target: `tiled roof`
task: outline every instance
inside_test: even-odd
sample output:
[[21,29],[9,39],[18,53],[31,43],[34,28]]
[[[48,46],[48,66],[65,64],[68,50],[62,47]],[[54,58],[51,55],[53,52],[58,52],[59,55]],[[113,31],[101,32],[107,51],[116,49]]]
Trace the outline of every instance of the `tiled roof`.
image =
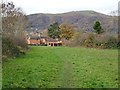
[[45,38],[43,39],[47,39],[48,38],[43,36],[39,37],[35,36],[31,36],[30,39],[35,39],[36,40]]
[[48,41],[46,42],[59,42],[55,39],[50,38],[46,40]]
[[37,37],[30,37],[30,39],[34,39],[37,40],[41,38]]

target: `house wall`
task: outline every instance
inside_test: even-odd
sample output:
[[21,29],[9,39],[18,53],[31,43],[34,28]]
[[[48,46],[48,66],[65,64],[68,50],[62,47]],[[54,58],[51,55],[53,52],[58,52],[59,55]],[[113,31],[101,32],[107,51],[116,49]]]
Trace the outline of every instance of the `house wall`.
[[39,40],[33,39],[27,39],[27,43],[30,44],[34,44],[38,45],[39,44],[43,44],[43,43],[48,45],[46,46],[62,46],[63,44],[63,42],[61,41],[53,42],[49,42],[48,40],[48,42],[44,39]]
[[47,44],[45,43],[47,43],[45,39],[43,39],[45,38],[41,39],[41,43]]
[[47,42],[47,46],[62,46],[62,42]]
[[40,40],[36,40],[30,39],[30,44],[40,44]]
[[27,44],[30,44],[30,40],[28,38],[27,40]]

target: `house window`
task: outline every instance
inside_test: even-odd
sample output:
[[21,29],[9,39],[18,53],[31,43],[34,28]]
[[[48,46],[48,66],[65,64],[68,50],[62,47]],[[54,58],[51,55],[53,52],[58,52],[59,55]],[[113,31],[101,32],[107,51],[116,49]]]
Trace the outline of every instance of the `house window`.
[[54,46],[57,46],[57,43],[54,43]]
[[51,46],[53,46],[53,43],[51,43]]

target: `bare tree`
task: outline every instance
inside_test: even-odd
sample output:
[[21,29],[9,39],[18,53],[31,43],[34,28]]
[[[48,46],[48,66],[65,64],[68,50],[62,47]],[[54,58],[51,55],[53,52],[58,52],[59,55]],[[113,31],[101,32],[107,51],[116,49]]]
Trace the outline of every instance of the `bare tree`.
[[[2,28],[3,30],[2,35],[3,35],[2,39],[6,40],[4,41],[3,42],[3,49],[4,49],[3,51],[7,50],[6,47],[6,45],[9,43],[7,42],[8,40],[10,44],[11,41],[12,45],[14,45],[19,46],[23,48],[27,47],[26,38],[25,33],[24,33],[27,23],[27,18],[23,11],[21,10],[23,9],[17,8],[16,8],[14,4],[12,3],[14,2],[3,2],[1,5],[2,11],[1,16],[2,14]],[[7,49],[12,48],[10,47]],[[13,49],[9,49],[11,50]]]
[[113,23],[113,25],[114,29],[113,27],[114,31],[118,26],[118,23],[116,22],[118,18],[118,12],[120,11],[117,10],[113,10],[115,11],[111,11],[110,14],[111,15],[113,20],[112,19]]

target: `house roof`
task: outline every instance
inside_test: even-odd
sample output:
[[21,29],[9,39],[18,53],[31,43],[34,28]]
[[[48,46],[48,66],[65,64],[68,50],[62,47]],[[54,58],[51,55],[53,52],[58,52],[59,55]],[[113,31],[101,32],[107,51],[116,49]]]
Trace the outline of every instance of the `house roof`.
[[37,40],[41,38],[37,37],[30,37],[30,39],[34,39]]
[[34,40],[42,39],[46,39],[48,38],[44,36],[38,37],[40,36],[30,36],[30,39],[36,39]]
[[29,35],[30,39],[39,40],[40,39],[44,39],[48,42],[58,42],[58,40],[50,38],[48,38],[44,36],[38,37],[40,36],[30,36]]
[[48,37],[43,36],[39,37],[42,38],[48,39],[46,38]]
[[46,40],[48,41],[46,42],[59,42],[55,39],[50,38]]

